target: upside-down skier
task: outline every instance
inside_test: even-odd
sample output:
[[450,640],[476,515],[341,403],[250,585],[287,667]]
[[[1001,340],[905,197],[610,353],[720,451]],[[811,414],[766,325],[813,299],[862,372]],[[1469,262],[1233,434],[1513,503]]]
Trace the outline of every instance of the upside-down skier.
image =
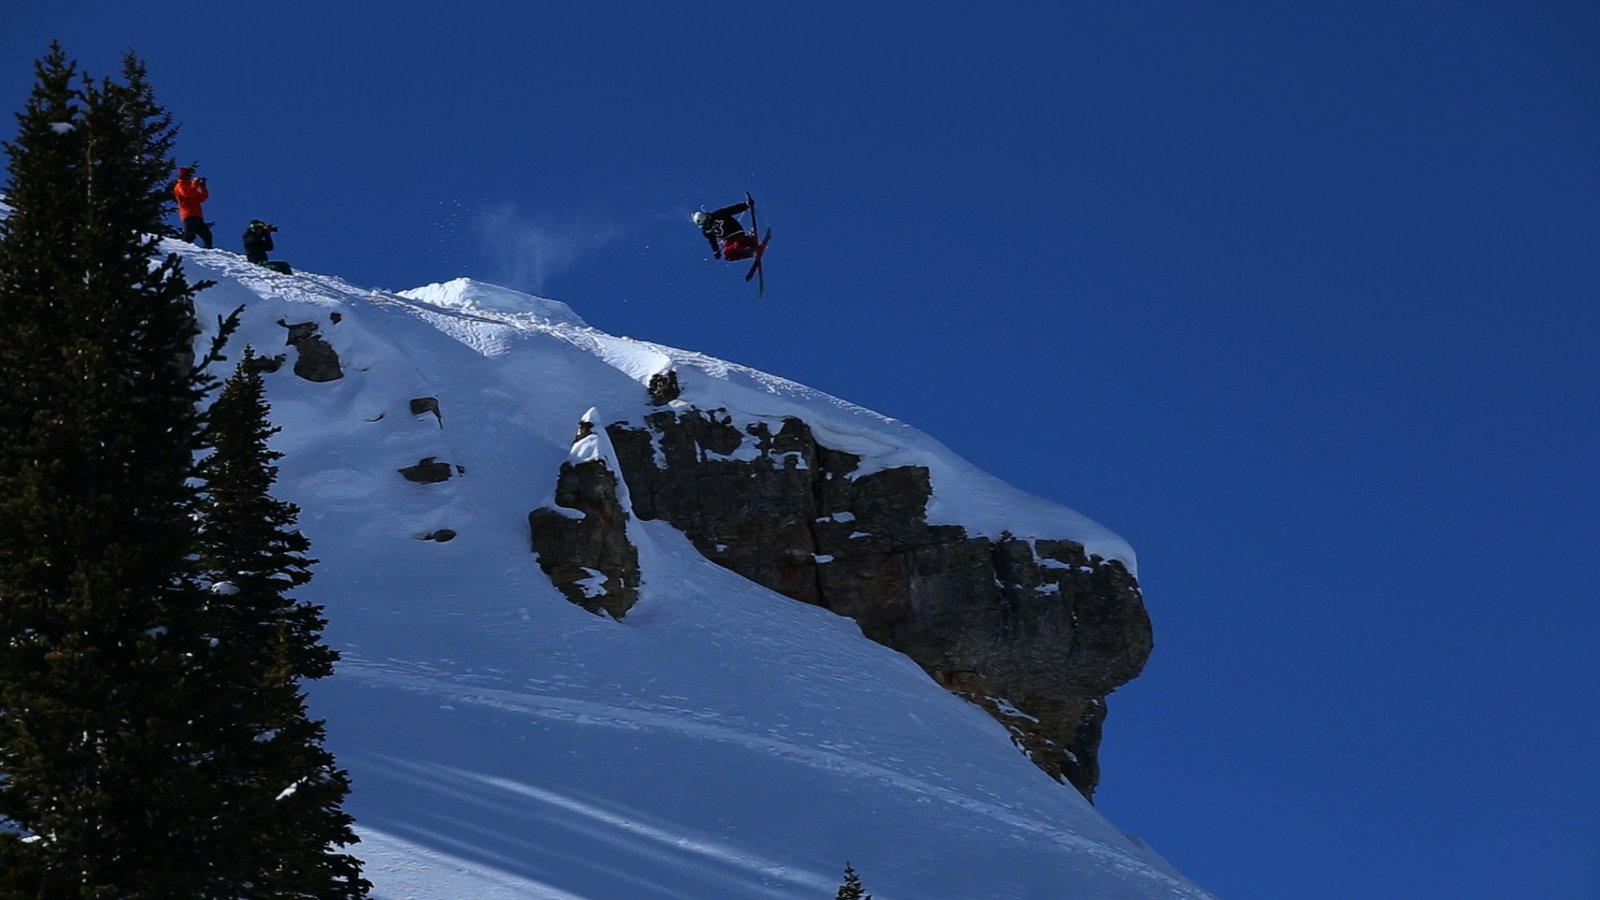
[[[709,213],[703,210],[697,211],[691,217],[711,246],[715,258],[730,261],[754,260],[744,278],[748,282],[754,277],[760,276],[758,295],[764,294],[764,275],[762,259],[771,236],[770,228],[758,239],[759,227],[756,214],[756,205],[752,196],[747,192],[746,201],[721,208]],[[748,211],[751,223],[748,230],[738,217]]]
[[751,258],[755,253],[758,243],[755,236],[747,231],[738,217],[753,207],[747,200],[709,212],[702,210],[693,213],[692,218],[710,244],[715,258],[730,261],[737,261]]

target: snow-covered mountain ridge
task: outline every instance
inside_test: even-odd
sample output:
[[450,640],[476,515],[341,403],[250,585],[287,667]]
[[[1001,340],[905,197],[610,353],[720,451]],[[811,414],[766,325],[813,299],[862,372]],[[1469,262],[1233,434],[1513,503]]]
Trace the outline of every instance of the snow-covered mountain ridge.
[[[285,366],[266,378],[283,459],[277,494],[296,503],[319,566],[303,597],[327,606],[329,641],[345,655],[337,675],[313,687],[314,712],[328,720],[331,747],[352,773],[361,854],[380,897],[718,898],[831,896],[848,859],[877,898],[1208,897],[1015,751],[1007,731],[982,711],[945,691],[907,658],[865,639],[853,621],[777,595],[711,562],[666,521],[630,521],[642,575],[639,602],[620,623],[572,606],[541,572],[529,548],[528,511],[548,501],[580,417],[592,407],[599,423],[642,416],[652,409],[643,385],[668,370],[679,375],[679,408],[721,409],[745,424],[803,418],[826,446],[862,457],[857,477],[906,465],[926,466],[933,486],[927,521],[960,525],[973,535],[1074,540],[1092,554],[1133,567],[1133,553],[1119,537],[1069,509],[1013,490],[907,425],[772,375],[696,353],[599,332],[561,303],[463,279],[395,295],[312,274],[285,276],[249,264],[235,254],[173,243],[191,277],[217,281],[197,299],[203,324],[244,306],[236,350],[248,341],[263,355],[286,354]],[[285,326],[311,322],[337,357],[343,377],[318,383],[295,376]],[[409,481],[398,472],[425,459],[447,462],[454,476],[432,484]],[[420,398],[433,398],[439,413],[412,411]]]

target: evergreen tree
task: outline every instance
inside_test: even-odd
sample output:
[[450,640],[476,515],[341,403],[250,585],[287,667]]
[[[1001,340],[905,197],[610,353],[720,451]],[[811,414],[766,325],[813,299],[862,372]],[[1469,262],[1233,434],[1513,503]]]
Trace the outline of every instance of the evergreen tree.
[[47,665],[66,661],[61,645],[65,629],[56,625],[50,600],[17,589],[19,585],[44,578],[52,562],[43,539],[56,529],[17,512],[36,503],[37,482],[51,477],[42,467],[20,472],[25,449],[40,444],[48,427],[41,413],[53,405],[56,391],[41,371],[57,355],[51,341],[61,310],[52,301],[53,286],[69,276],[70,264],[43,249],[70,245],[72,221],[82,217],[75,182],[83,142],[76,130],[80,112],[75,67],[55,44],[35,66],[36,82],[18,121],[15,142],[4,144],[10,159],[6,199],[12,210],[0,226],[0,362],[8,376],[0,381],[0,520],[8,524],[0,530],[0,895],[37,896],[44,880],[43,850],[32,831],[45,823],[36,810],[43,805],[54,773],[47,757],[71,740],[72,720],[46,692]]
[[858,876],[848,862],[844,871],[844,880],[837,892],[835,900],[872,900],[871,894],[865,894]]
[[[196,456],[205,448],[201,402],[216,383],[205,372],[236,320],[222,322],[210,355],[196,364],[193,295],[177,256],[157,254],[173,129],[134,56],[124,60],[125,82],[83,82],[57,44],[36,65],[36,83],[9,143],[6,194],[13,211],[0,227],[0,509],[0,716],[0,895],[58,898],[174,898],[228,896],[359,896],[366,891],[352,859],[327,850],[354,840],[339,805],[348,784],[321,747],[321,724],[306,720],[296,679],[327,674],[333,654],[315,643],[323,623],[316,609],[286,602],[248,674],[239,653],[259,632],[233,633],[250,619],[203,588],[199,567],[203,553],[219,559],[218,541],[201,535]],[[282,535],[258,546],[290,559],[266,581],[279,584],[275,598],[304,575],[303,546]],[[272,805],[258,799],[276,784]]]
[[139,139],[102,87],[73,87],[74,68],[55,44],[37,67],[38,79],[8,151],[7,201],[14,207],[0,238],[0,350],[8,375],[0,389],[0,548],[0,684],[0,815],[21,839],[6,842],[0,874],[50,897],[181,896],[194,882],[184,877],[205,842],[192,839],[213,803],[191,770],[205,755],[184,708],[204,687],[193,677],[194,661],[206,647],[193,561],[195,497],[188,481],[201,430],[197,407],[207,383],[193,368],[192,291],[172,258],[152,268],[155,239],[144,233],[149,221],[127,198],[152,192],[129,163]]
[[270,495],[282,453],[269,449],[268,441],[279,429],[270,424],[264,384],[252,348],[246,347],[242,361],[212,406],[210,421],[211,454],[199,466],[205,486],[202,564],[213,580],[213,604],[224,625],[212,657],[222,679],[252,688],[234,696],[226,720],[231,736],[219,765],[230,792],[231,845],[251,848],[237,857],[241,865],[230,877],[266,888],[269,896],[363,897],[370,886],[360,877],[359,860],[334,848],[355,843],[350,816],[340,809],[349,781],[324,746],[323,724],[309,719],[300,681],[331,675],[338,654],[321,642],[321,607],[290,599],[286,593],[310,580],[309,542],[294,527],[299,509]]
[[129,200],[131,213],[144,222],[141,230],[150,234],[169,234],[168,218],[175,205],[171,180],[175,165],[173,158],[177,129],[172,114],[157,102],[145,63],[130,51],[124,55],[121,84],[108,81],[103,86],[108,103],[122,119],[132,141],[132,151],[128,162],[135,169],[131,183],[139,189]]

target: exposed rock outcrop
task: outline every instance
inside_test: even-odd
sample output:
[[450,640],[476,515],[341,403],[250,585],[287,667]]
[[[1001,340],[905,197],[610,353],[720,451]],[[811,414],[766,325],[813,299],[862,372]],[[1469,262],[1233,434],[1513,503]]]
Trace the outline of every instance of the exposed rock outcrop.
[[628,515],[621,497],[626,495],[602,453],[583,450],[604,438],[594,433],[588,416],[581,425],[572,456],[560,468],[553,500],[528,514],[532,548],[543,571],[570,601],[595,613],[621,620],[637,601],[640,575],[637,550],[627,536]]
[[414,416],[418,416],[431,413],[440,427],[443,428],[442,415],[437,397],[426,397],[412,398],[409,402],[410,413]]
[[[908,655],[941,684],[985,707],[1012,731],[1016,741],[1042,769],[1091,796],[1099,778],[1097,753],[1107,694],[1139,674],[1152,647],[1151,628],[1135,580],[1120,562],[1087,555],[1075,541],[972,537],[960,526],[928,524],[925,512],[932,488],[926,467],[907,466],[860,473],[861,457],[819,445],[808,425],[797,417],[737,426],[725,412],[682,408],[649,414],[643,427],[620,421],[606,428],[637,516],[665,520],[682,530],[707,557],[771,589],[854,618],[867,636]],[[561,480],[568,497],[559,505],[585,509],[586,519],[609,515],[598,501],[616,490],[608,470],[582,476],[563,465]],[[553,549],[540,559],[567,557]]]
[[254,356],[241,361],[241,365],[252,371],[264,374],[274,373],[278,371],[286,360],[286,354],[278,354],[270,356]]
[[[342,378],[343,374],[338,356],[329,343],[320,335],[318,323],[312,322],[291,324],[281,319],[277,322],[288,330],[287,344],[295,348],[297,357],[293,370],[297,376],[313,382],[327,382]],[[338,320],[336,312],[333,320],[335,324]]]
[[407,480],[417,483],[439,483],[447,480],[457,473],[464,473],[465,469],[460,466],[453,466],[449,463],[440,461],[433,457],[425,457],[414,465],[396,470]]
[[680,397],[682,391],[676,371],[669,369],[663,372],[657,373],[649,378],[647,389],[653,404],[657,406],[663,406]]

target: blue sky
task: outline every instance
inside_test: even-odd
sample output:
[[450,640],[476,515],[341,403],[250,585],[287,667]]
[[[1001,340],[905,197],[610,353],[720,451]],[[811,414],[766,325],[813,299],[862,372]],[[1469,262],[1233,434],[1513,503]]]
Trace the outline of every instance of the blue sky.
[[[1048,12],[966,4],[759,4],[686,13],[669,4],[437,4],[220,6],[28,3],[0,31],[0,106],[20,110],[36,59],[54,36],[91,72],[110,73],[130,45],[147,59],[160,96],[184,124],[181,157],[202,160],[220,247],[233,247],[252,216],[280,224],[278,257],[361,284],[399,289],[468,274],[565,300],[594,326],[755,365],[906,420],[1019,487],[1080,509],[1134,544],[1158,645],[1145,676],[1111,698],[1099,807],[1203,885],[1228,898],[1383,897],[1600,896],[1600,779],[1595,770],[1600,528],[1595,348],[1600,320],[1600,7],[1576,2],[1069,4]],[[774,231],[765,299],[707,254],[688,212],[734,200],[754,191]]]

